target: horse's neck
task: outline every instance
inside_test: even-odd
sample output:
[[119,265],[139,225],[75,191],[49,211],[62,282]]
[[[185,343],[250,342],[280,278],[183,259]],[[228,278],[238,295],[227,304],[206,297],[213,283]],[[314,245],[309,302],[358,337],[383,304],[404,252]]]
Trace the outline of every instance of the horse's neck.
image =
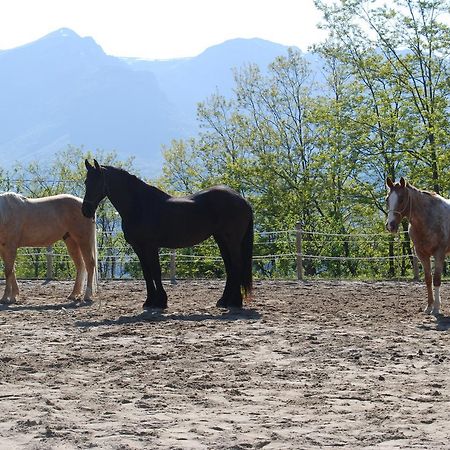
[[109,174],[106,174],[106,191],[109,199],[115,208],[123,218],[131,214],[136,207],[136,203],[144,194],[147,202],[157,203],[157,202],[165,199],[168,195],[154,187],[150,186],[133,176],[127,173],[113,173]]
[[133,202],[129,199],[133,197],[133,188],[132,183],[129,182],[128,175],[112,172],[105,172],[105,178],[106,194],[112,204],[122,217],[126,216],[128,212],[132,207]]
[[426,192],[421,191],[416,189],[409,188],[409,212],[408,217],[411,225],[421,229],[424,221],[426,221],[429,216],[428,212],[430,208],[436,208],[436,203],[439,202],[439,198],[433,196]]

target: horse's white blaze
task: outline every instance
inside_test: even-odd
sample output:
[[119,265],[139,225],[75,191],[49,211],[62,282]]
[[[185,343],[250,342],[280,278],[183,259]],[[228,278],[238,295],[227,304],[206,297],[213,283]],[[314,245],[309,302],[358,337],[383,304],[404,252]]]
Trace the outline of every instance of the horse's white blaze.
[[396,192],[392,192],[389,196],[388,201],[388,207],[389,211],[388,212],[388,216],[387,221],[389,229],[390,227],[390,223],[395,220],[395,213],[397,210],[398,199],[398,195]]

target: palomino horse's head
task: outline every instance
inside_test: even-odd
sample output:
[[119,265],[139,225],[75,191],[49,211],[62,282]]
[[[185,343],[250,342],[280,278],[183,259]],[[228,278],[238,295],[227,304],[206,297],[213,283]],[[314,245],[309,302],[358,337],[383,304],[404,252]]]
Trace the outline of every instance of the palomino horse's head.
[[388,213],[386,225],[387,230],[392,233],[396,233],[402,220],[410,211],[410,195],[407,188],[408,184],[402,176],[399,183],[395,183],[388,177],[386,181],[386,184],[389,189],[389,192],[386,198]]
[[105,179],[102,167],[98,163],[94,158],[94,165],[93,167],[86,158],[85,163],[87,171],[85,182],[86,189],[82,206],[82,212],[85,217],[92,218],[95,216],[95,212],[100,202],[105,198],[106,194]]

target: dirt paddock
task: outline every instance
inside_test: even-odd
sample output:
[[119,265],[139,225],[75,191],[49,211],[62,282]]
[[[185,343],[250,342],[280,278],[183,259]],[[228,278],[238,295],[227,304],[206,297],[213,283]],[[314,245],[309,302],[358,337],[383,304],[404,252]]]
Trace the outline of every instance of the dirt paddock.
[[22,296],[18,303],[0,309],[1,345],[0,448],[54,449],[61,448],[151,449],[156,448],[234,449],[273,448],[450,448],[450,285],[442,288],[444,316],[437,318],[422,315],[426,290],[422,283],[380,282],[257,282],[252,303],[241,312],[227,312],[214,307],[224,285],[218,281],[179,282],[176,286],[167,285],[169,309],[162,313],[141,313],[145,283],[119,281],[101,282],[97,303],[79,307],[65,300],[72,284],[67,282],[48,283],[21,281]]

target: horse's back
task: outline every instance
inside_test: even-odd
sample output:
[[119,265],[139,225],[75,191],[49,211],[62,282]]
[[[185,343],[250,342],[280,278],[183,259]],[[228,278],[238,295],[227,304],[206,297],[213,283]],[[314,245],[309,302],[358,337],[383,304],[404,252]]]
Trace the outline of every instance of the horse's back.
[[219,185],[204,190],[190,196],[190,199],[209,215],[215,219],[217,228],[238,228],[242,227],[246,228],[248,223],[252,216],[252,209],[250,203],[238,193],[227,186]]
[[57,194],[59,195],[28,199],[28,216],[29,220],[42,219],[42,221],[47,214],[47,218],[58,221],[61,219],[65,221],[70,220],[77,220],[83,218],[81,211],[82,199],[69,194]]
[[198,192],[188,197],[187,198],[197,203],[204,203],[214,207],[233,207],[240,206],[247,209],[250,205],[244,197],[228,186],[222,185],[217,185]]
[[422,197],[422,203],[414,206],[418,209],[413,211],[420,216],[420,220],[410,220],[409,227],[409,233],[416,249],[420,252],[427,254],[431,256],[438,252],[444,251],[446,254],[450,254],[450,200],[444,198],[436,194],[428,194]]
[[227,186],[215,186],[185,197],[172,197],[165,199],[158,210],[149,212],[148,223],[152,224],[151,229],[143,223],[139,233],[155,240],[159,246],[176,248],[191,246],[201,242],[210,236],[226,232],[230,234],[243,234],[251,221],[252,211],[250,204],[236,192]]
[[196,210],[199,212],[213,209],[218,210],[225,208],[224,213],[226,214],[230,208],[242,207],[246,209],[251,208],[249,203],[238,193],[229,187],[222,185],[218,185],[195,193],[184,197],[170,197],[165,202],[169,209],[177,209],[175,208]]
[[81,205],[83,201],[82,199],[73,195],[69,194],[57,194],[57,195],[35,198],[28,198],[27,200],[31,203],[38,205],[56,205],[59,207],[62,205],[68,205],[74,207],[77,205]]
[[82,199],[69,194],[59,194],[59,195],[37,198],[29,198],[24,208],[20,244],[22,246],[40,246],[48,245],[69,235],[78,236],[80,237],[90,232],[92,221],[84,217],[81,211]]

